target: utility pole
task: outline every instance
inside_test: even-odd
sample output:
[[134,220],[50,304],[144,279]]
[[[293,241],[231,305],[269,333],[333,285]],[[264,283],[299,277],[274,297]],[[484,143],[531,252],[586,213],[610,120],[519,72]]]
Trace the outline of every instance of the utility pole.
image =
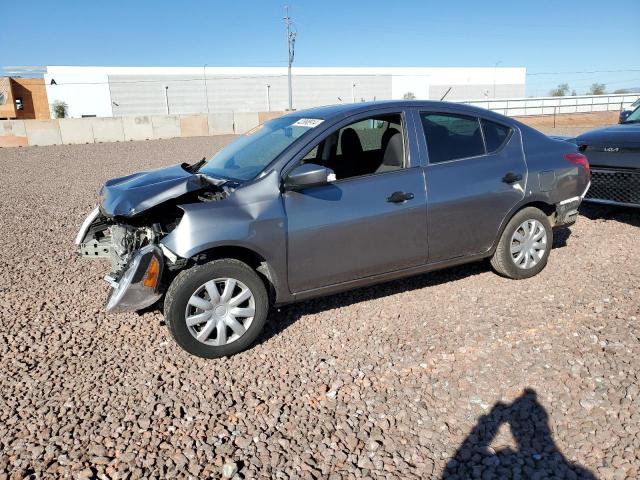
[[204,64],[203,71],[203,75],[205,91],[206,103],[207,111],[208,115],[210,113],[209,108],[209,103],[208,90],[206,72],[207,64]]
[[296,33],[291,31],[291,26],[292,22],[288,11],[289,7],[285,5],[285,16],[284,18],[286,27],[288,50],[288,110],[291,111],[293,110],[292,101],[292,82],[291,69],[294,58],[295,53],[294,52]]

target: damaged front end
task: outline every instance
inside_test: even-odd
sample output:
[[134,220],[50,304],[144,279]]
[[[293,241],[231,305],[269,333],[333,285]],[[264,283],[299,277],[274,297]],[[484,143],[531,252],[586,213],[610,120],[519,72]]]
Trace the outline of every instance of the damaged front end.
[[152,306],[158,302],[164,294],[168,283],[167,277],[186,264],[186,260],[179,258],[160,243],[161,239],[173,230],[179,222],[183,213],[178,204],[222,200],[231,192],[230,187],[223,186],[223,181],[208,178],[192,172],[193,168],[187,165],[183,165],[149,172],[144,172],[108,181],[100,192],[101,203],[85,219],[75,239],[79,255],[83,258],[109,260],[111,264],[111,272],[103,278],[112,286],[106,308],[107,312],[138,311]]
[[157,245],[157,241],[162,233],[151,228],[140,228],[120,223],[114,223],[95,209],[87,218],[76,238],[79,253],[83,258],[96,259],[108,259],[111,263],[111,272],[103,278],[111,285],[112,290],[107,301],[107,312],[134,311],[146,308],[156,303],[162,296],[161,283],[165,262],[161,249]]

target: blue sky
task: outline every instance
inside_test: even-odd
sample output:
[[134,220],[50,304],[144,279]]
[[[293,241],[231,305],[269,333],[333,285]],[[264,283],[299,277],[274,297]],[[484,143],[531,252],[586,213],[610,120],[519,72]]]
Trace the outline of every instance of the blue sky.
[[[640,87],[640,44],[634,22],[640,15],[640,0],[469,1],[378,1],[290,0],[290,12],[298,31],[295,66],[494,66],[524,66],[528,68],[527,95],[546,94],[551,87],[564,81],[581,94],[594,82],[606,83],[609,91],[626,87]],[[30,0],[28,12],[17,10],[4,19],[1,33],[0,66],[25,65],[111,65],[134,66],[286,66],[286,42],[282,17],[284,1],[226,1],[166,0],[52,1]]]

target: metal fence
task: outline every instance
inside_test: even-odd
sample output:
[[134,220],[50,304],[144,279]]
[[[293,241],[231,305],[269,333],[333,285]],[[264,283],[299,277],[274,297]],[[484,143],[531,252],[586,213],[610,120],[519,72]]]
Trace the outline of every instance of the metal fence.
[[488,109],[507,116],[534,116],[579,113],[588,113],[602,111],[619,111],[628,107],[640,97],[640,93],[632,94],[616,94],[585,96],[546,97],[503,99],[482,99],[459,101],[462,103]]

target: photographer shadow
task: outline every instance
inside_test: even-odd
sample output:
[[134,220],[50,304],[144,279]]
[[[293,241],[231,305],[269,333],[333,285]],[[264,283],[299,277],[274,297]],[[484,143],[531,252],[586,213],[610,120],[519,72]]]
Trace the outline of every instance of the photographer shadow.
[[[514,479],[545,478],[587,479],[595,480],[596,476],[588,470],[567,460],[554,442],[548,423],[548,415],[543,406],[538,402],[536,392],[527,388],[520,397],[510,404],[497,403],[488,414],[482,417],[446,466],[442,478],[447,480],[477,478]],[[509,447],[495,451],[490,445],[502,424],[508,424],[517,445],[515,450]]]

